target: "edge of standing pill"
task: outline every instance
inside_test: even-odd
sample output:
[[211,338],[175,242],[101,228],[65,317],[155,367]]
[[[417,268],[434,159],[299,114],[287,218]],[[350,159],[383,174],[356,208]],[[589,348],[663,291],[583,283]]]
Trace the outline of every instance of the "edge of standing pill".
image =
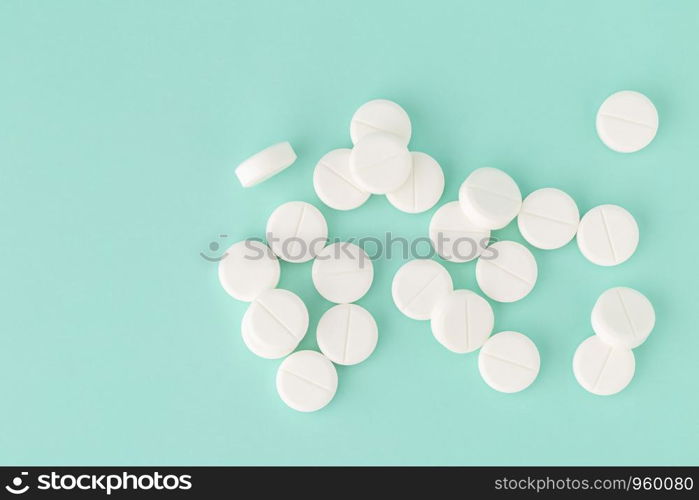
[[235,171],[236,176],[243,187],[252,187],[267,180],[292,165],[296,161],[297,156],[289,142],[285,141],[273,145],[266,148],[251,156],[239,164]]

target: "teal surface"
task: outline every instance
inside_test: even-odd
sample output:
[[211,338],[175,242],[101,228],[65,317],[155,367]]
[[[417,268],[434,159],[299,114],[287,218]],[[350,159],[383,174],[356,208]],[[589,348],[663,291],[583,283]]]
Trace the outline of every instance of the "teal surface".
[[[2,1],[0,11],[0,464],[699,464],[699,366],[697,228],[699,166],[699,3],[691,1],[468,2],[458,1],[114,1]],[[479,377],[476,354],[455,355],[434,340],[427,324],[400,316],[390,298],[391,277],[403,261],[401,255],[376,260],[374,287],[359,303],[373,312],[380,326],[380,342],[372,358],[359,366],[338,368],[340,387],[330,406],[315,414],[295,413],[280,402],[273,385],[278,362],[255,358],[240,341],[239,322],[246,306],[226,295],[218,284],[215,265],[199,257],[213,240],[223,245],[263,233],[268,214],[283,201],[306,200],[322,208],[333,237],[425,237],[432,211],[418,215],[401,214],[378,195],[357,211],[337,212],[321,205],[312,188],[313,165],[329,149],[350,146],[348,127],[351,114],[362,102],[379,97],[394,99],[407,109],[413,121],[412,149],[431,153],[444,167],[447,184],[441,203],[456,199],[459,184],[472,169],[486,164],[507,170],[525,193],[547,185],[567,190],[584,211],[604,202],[624,205],[638,220],[642,240],[632,260],[615,268],[598,267],[583,259],[574,243],[554,252],[534,251],[541,275],[534,291],[519,303],[494,305],[497,330],[519,330],[535,340],[543,360],[539,377],[529,389],[511,396],[492,391]],[[637,373],[629,388],[614,397],[598,397],[584,391],[574,380],[570,364],[576,346],[591,333],[589,314],[597,295],[615,284],[638,288],[654,302],[658,319],[654,334],[636,351]],[[596,110],[605,97],[622,88],[647,93],[660,111],[660,133],[647,149],[628,156],[602,146],[593,128]],[[256,188],[242,189],[232,174],[236,164],[254,152],[281,140],[290,140],[300,157],[293,167]],[[313,290],[309,264],[282,264],[281,286],[297,292],[309,306],[312,327],[300,347],[317,349],[313,327],[329,304]],[[447,266],[458,287],[476,288],[473,263]],[[494,235],[522,241],[515,223]]]

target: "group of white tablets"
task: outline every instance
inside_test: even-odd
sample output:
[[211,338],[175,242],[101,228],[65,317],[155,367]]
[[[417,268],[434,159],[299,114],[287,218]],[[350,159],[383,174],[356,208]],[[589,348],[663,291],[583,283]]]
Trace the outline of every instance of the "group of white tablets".
[[399,210],[409,213],[421,213],[433,207],[442,196],[445,182],[441,167],[431,156],[420,152],[410,152],[407,147],[412,133],[411,121],[404,109],[394,102],[378,98],[365,104],[356,111],[351,120],[350,133],[353,149],[338,149],[331,151],[321,158],[314,170],[313,183],[317,195],[327,206],[339,210],[348,210],[356,208],[366,202],[371,194],[385,194],[389,202]]
[[[266,359],[285,358],[277,371],[277,389],[283,402],[298,411],[316,411],[333,399],[339,381],[333,364],[352,365],[362,362],[373,352],[379,335],[376,323],[370,312],[355,304],[369,289],[373,280],[373,263],[360,247],[347,243],[328,243],[328,226],[321,212],[312,204],[296,201],[281,205],[270,215],[266,229],[267,245],[259,240],[244,240],[231,246],[219,265],[219,278],[224,290],[237,299],[250,302],[241,324],[242,339],[252,352]],[[638,245],[639,231],[634,217],[617,205],[599,205],[580,218],[576,202],[563,191],[548,187],[532,192],[524,200],[515,181],[502,170],[486,167],[473,171],[461,185],[458,198],[439,207],[430,220],[429,236],[438,255],[449,262],[466,262],[476,259],[476,280],[483,294],[497,302],[514,302],[527,296],[537,282],[538,268],[534,256],[524,245],[511,241],[491,242],[491,231],[503,228],[516,218],[521,235],[532,247],[547,250],[563,247],[576,236],[580,252],[595,265],[615,266],[629,259]],[[445,186],[441,166],[427,154],[407,150],[413,127],[407,114],[398,104],[387,100],[373,100],[360,107],[351,119],[350,132],[353,148],[332,150],[319,160],[312,175],[315,191],[324,204],[341,211],[359,207],[373,194],[385,194],[389,202],[404,213],[426,212],[440,200]],[[507,394],[528,388],[538,375],[541,360],[536,346],[527,336],[510,330],[492,335],[495,314],[487,300],[471,290],[454,290],[449,272],[433,259],[415,259],[402,266],[393,277],[392,298],[400,312],[415,320],[429,320],[433,336],[451,352],[466,353],[480,349],[478,363],[482,378],[491,387]],[[584,341],[575,353],[572,370],[581,386],[594,394],[609,395],[624,389],[633,376],[635,365],[632,350],[645,340],[655,324],[655,311],[646,297],[631,288],[618,287],[601,294],[592,312],[593,336]],[[598,111],[597,128],[600,139],[614,151],[631,152],[646,146],[654,138],[659,122],[652,102],[638,92],[622,91],[607,98]],[[294,351],[308,330],[309,316],[303,301],[292,292],[277,288],[280,274],[279,258],[289,262],[306,262],[313,259],[312,280],[320,295],[336,304],[321,317],[316,332],[320,352]],[[235,172],[243,186],[250,187],[289,167],[297,158],[289,143],[279,143],[241,163]]]
[[[362,362],[373,352],[378,340],[378,327],[372,315],[364,308],[353,303],[368,291],[373,281],[373,263],[359,246],[344,242],[327,244],[328,230],[324,216],[315,206],[295,200],[277,207],[268,219],[266,231],[268,245],[259,240],[244,240],[231,246],[219,264],[219,279],[223,288],[234,298],[251,303],[242,318],[241,333],[245,345],[255,354],[263,358],[274,359],[286,357],[277,371],[277,390],[282,400],[293,409],[306,412],[320,409],[333,398],[338,384],[337,374],[333,364],[352,365]],[[292,354],[306,334],[309,324],[308,310],[300,297],[288,290],[277,288],[280,277],[279,259],[295,263],[313,260],[312,280],[319,294],[329,301],[337,304],[325,312],[317,325],[316,336],[321,353],[310,351],[300,351]]]

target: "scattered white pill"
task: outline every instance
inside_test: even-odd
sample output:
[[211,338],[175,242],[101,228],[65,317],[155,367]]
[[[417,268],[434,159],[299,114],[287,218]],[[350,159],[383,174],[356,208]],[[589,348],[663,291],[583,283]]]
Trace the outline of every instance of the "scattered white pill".
[[298,345],[305,335],[309,324],[309,317],[307,309],[302,300],[294,293],[284,289],[275,288],[264,292],[257,297],[249,306],[243,317],[242,324],[246,336],[254,346],[259,346],[259,350],[266,349],[277,354],[282,353],[278,357],[284,356],[292,352]]
[[651,332],[655,324],[655,313],[651,302],[641,293],[631,288],[625,287],[616,287],[603,292],[594,305],[591,316],[592,327],[595,332],[604,342],[613,346],[628,349],[635,348],[644,342]]
[[522,202],[521,192],[513,179],[507,174],[501,170],[489,167],[483,167],[473,171],[462,184],[459,191],[459,201],[463,210],[474,223],[491,230],[503,228],[516,217],[520,210]]
[[412,160],[412,169],[407,181],[395,191],[386,194],[388,201],[395,207],[404,212],[411,213],[420,213],[430,209],[438,202],[442,195],[445,183],[444,174],[439,164],[429,155],[419,152],[411,152]]
[[355,304],[339,304],[326,311],[320,319],[317,328],[317,342],[321,352],[333,362],[343,365],[354,365],[363,361],[371,355],[376,346],[378,338],[378,327],[372,315],[364,308]]
[[301,263],[312,260],[326,244],[328,235],[328,227],[325,219],[320,211],[314,206],[308,203],[299,201],[291,201],[283,204],[276,208],[269,218],[266,227],[267,240],[273,252],[280,258],[289,262]]
[[350,171],[355,182],[364,190],[374,194],[385,194],[398,189],[408,180],[412,167],[412,156],[403,142],[395,135],[384,133],[376,133],[365,136],[355,145],[350,154]]
[[244,240],[234,244],[226,250],[218,266],[218,275],[221,286],[230,295],[238,300],[250,302],[266,290],[276,287],[280,277],[280,268],[278,260],[267,245],[257,240]]
[[393,101],[382,99],[378,99],[367,102],[356,110],[352,118],[350,126],[350,132],[352,143],[357,144],[361,139],[367,135],[379,132],[389,133],[399,137],[403,144],[408,145],[412,133],[411,122],[408,115],[403,108]]
[[494,316],[492,308],[486,300],[472,291],[461,289],[449,294],[438,301],[431,319],[431,329],[434,336],[441,344],[452,352],[461,353],[471,352],[481,347],[491,334],[494,324]]
[[500,392],[509,393],[519,392],[529,386],[537,377],[540,367],[540,357],[536,345],[526,336],[520,333],[512,331],[496,333],[486,341],[479,353],[478,363],[480,373],[484,381],[492,388]]
[[296,352],[287,357],[280,365],[276,377],[276,385],[278,393],[283,402],[293,409],[302,412],[311,412],[319,410],[328,404],[336,393],[338,382],[336,369],[330,360],[323,355],[314,351],[307,350]]
[[337,242],[329,245],[319,252],[312,266],[312,280],[318,292],[327,300],[340,304],[355,302],[367,293],[373,280],[373,264],[365,251],[356,245],[346,242]]
[[370,194],[359,186],[353,178],[349,166],[350,149],[336,149],[328,153],[320,159],[315,168],[313,176],[313,183],[316,194],[326,205],[337,210],[349,210],[359,207],[368,200]]
[[611,266],[620,264],[629,259],[635,251],[639,241],[639,230],[636,222],[632,215],[622,207],[608,204],[595,207],[586,213],[581,220],[578,228],[577,239],[578,246],[581,252],[587,259],[595,264],[603,266]]
[[593,335],[581,343],[574,354],[573,363],[573,372],[579,384],[589,392],[599,395],[611,395],[619,392],[627,386],[635,374],[635,358],[631,350],[608,345],[597,336]]
[[429,259],[415,259],[401,266],[395,275],[392,284],[392,298],[398,310],[411,319],[420,320],[427,320],[431,318],[435,305],[445,296],[451,293],[453,289],[452,280],[447,270],[437,262]]
[[606,99],[599,108],[596,119],[596,126],[597,132],[602,142],[612,150],[623,153],[635,152],[644,148],[651,142],[657,133],[658,125],[658,114],[654,105],[647,96],[635,91],[624,90],[613,94]]
[[251,334],[246,321],[241,322],[241,335],[245,345],[253,354],[266,359],[277,359],[285,356],[291,353],[285,347],[273,346],[263,344],[255,337]]
[[458,201],[443,204],[432,216],[429,227],[429,236],[434,249],[443,259],[453,262],[466,262],[474,259],[482,253],[488,244],[491,231],[476,224],[464,213]]
[[577,231],[580,219],[578,208],[575,202],[566,192],[553,188],[543,188],[530,193],[524,200],[517,218],[518,225],[520,232],[526,241],[537,248],[550,250],[560,248],[572,240]]
[[282,142],[269,147],[261,151],[247,159],[238,166],[235,171],[236,176],[243,187],[250,187],[260,183],[266,180],[292,165],[297,157],[289,142]]
[[492,299],[501,302],[513,302],[524,298],[533,288],[537,280],[538,270],[536,260],[530,251],[521,244],[511,241],[500,241],[489,246],[487,251],[478,260],[476,266],[476,279],[479,286],[484,293]]

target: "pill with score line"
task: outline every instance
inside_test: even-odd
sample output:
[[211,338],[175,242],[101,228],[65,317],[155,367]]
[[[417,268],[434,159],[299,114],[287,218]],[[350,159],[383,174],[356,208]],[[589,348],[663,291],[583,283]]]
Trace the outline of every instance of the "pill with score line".
[[427,320],[431,318],[434,309],[439,300],[452,292],[453,288],[452,278],[444,267],[436,261],[429,259],[415,259],[400,267],[394,276],[392,284],[392,298],[399,311],[411,319],[420,320]]
[[278,368],[276,379],[276,385],[278,393],[283,402],[291,408],[301,412],[313,412],[319,410],[325,406],[334,398],[338,385],[338,379],[336,370],[332,362],[324,355],[315,351],[306,350],[296,352],[285,358]]

